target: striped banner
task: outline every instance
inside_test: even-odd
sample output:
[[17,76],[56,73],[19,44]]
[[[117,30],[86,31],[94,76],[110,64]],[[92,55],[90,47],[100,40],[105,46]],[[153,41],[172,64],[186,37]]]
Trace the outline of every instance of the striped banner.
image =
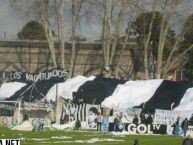
[[88,121],[88,119],[89,111],[90,111],[94,110],[90,108],[96,108],[94,112],[97,115],[98,112],[100,112],[100,105],[83,104],[78,104],[66,103],[65,105],[64,103],[63,110],[61,116],[61,120],[65,120],[63,121],[66,122],[66,123],[70,121],[78,120],[83,121]]

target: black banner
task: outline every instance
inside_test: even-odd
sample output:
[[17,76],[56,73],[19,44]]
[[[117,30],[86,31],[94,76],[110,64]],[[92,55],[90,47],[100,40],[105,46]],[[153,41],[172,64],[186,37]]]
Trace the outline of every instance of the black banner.
[[37,74],[30,73],[24,72],[5,72],[3,77],[5,78],[7,82],[11,82],[11,81],[15,82],[19,82],[26,83],[26,85],[19,90],[14,93],[13,95],[6,99],[7,100],[17,100],[22,98],[22,100],[29,102],[34,102],[37,100],[39,100],[45,97],[45,96],[51,87],[57,83],[59,83],[63,82],[67,79],[68,71],[59,69],[52,69],[52,70],[45,72],[41,72]]

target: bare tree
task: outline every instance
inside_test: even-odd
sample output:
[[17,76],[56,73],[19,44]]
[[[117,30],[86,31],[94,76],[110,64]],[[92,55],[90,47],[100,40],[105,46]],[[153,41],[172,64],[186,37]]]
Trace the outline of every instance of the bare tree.
[[[179,44],[183,39],[184,32],[177,36],[175,40],[174,44],[171,45],[170,51],[165,59],[164,56],[164,52],[169,50],[165,50],[165,45],[167,41],[167,37],[171,26],[172,26],[170,20],[176,12],[176,8],[179,4],[179,0],[165,0],[161,1],[153,0],[150,1],[148,0],[97,0],[89,1],[91,0],[83,0],[84,2],[88,3],[94,7],[96,6],[96,2],[100,6],[100,10],[97,10],[93,13],[88,14],[89,18],[93,17],[97,15],[100,16],[101,27],[100,25],[99,28],[102,28],[101,33],[101,39],[103,55],[103,63],[104,67],[108,67],[115,63],[117,63],[116,70],[120,68],[121,62],[120,60],[122,59],[130,37],[131,24],[131,20],[130,20],[123,40],[120,41],[120,34],[124,27],[129,16],[134,18],[136,13],[152,12],[151,21],[148,26],[148,33],[146,33],[142,42],[141,43],[143,46],[143,53],[144,78],[149,79],[151,71],[148,67],[150,62],[149,59],[150,55],[151,39],[153,29],[153,25],[155,18],[156,20],[155,10],[162,14],[160,30],[159,37],[158,47],[154,48],[157,49],[157,57],[154,61],[156,66],[156,78],[160,78],[166,75],[170,68],[172,64],[176,63],[181,57],[189,51],[192,47],[191,45],[185,50],[177,55],[176,54],[179,48]],[[44,26],[53,64],[53,67],[58,67],[60,61],[60,63],[62,68],[67,69],[65,65],[66,60],[65,59],[64,53],[65,48],[64,41],[66,37],[64,31],[68,28],[64,24],[66,18],[64,15],[67,10],[65,8],[67,1],[63,0],[54,0],[56,1],[45,0],[37,1],[39,0],[34,0],[29,2],[36,4],[32,10],[30,11],[39,12],[41,21]],[[72,6],[72,19],[71,23],[72,45],[69,70],[70,70],[70,77],[74,76],[73,75],[75,59],[76,59],[76,37],[78,21],[80,17],[79,16],[82,0],[73,0],[69,2],[71,2]],[[58,32],[58,36],[60,45],[60,49],[58,53],[57,53],[54,45],[53,26],[53,19],[52,15],[53,11],[57,16]],[[130,13],[131,6],[138,8],[135,12]],[[118,50],[120,50],[119,56],[117,62],[114,61]],[[105,74],[107,77],[111,75],[112,71],[110,70]],[[60,53],[60,59],[58,62],[57,54]],[[24,5],[25,0],[20,0]],[[118,49],[117,44],[122,45]],[[55,5],[55,10],[51,8]],[[84,5],[87,7],[84,7],[86,10],[88,5]]]
[[109,64],[112,64],[113,63],[113,59],[115,54],[115,52],[120,36],[120,29],[123,25],[121,24],[125,22],[124,15],[125,12],[127,8],[130,1],[126,0],[122,0],[120,5],[121,5],[115,21],[114,35],[113,33],[111,41],[112,46],[110,56]]
[[[133,0],[111,0],[113,1],[104,0],[103,7],[104,10],[102,28],[102,45],[104,61],[104,69],[109,68],[110,65],[112,65],[115,57],[115,53],[117,49],[117,44],[119,43],[120,39],[120,35],[121,27],[123,30],[124,26],[122,25],[126,23],[125,14],[128,10],[129,3],[130,5],[132,1]],[[105,77],[109,77],[111,75],[112,71],[113,70],[106,70]],[[128,40],[128,36],[126,36],[126,40]],[[122,54],[121,56],[118,58],[122,58]],[[124,45],[124,49],[125,47],[127,45]]]
[[150,45],[148,44],[150,44],[150,40],[152,31],[153,24],[155,16],[155,10],[156,4],[156,0],[153,0],[153,4],[152,9],[153,13],[151,21],[149,26],[149,30],[147,35],[145,39],[143,40],[145,41],[144,44],[144,77],[145,79],[149,79],[149,69],[148,65],[149,67],[148,60],[148,51],[149,53],[148,49]]
[[51,26],[49,18],[49,1],[47,0],[42,0],[40,4],[41,4],[40,7],[41,11],[40,11],[42,23],[43,23],[46,35],[46,36],[48,43],[52,58],[55,69],[57,67],[56,56],[55,48],[54,43],[52,32]]
[[58,19],[59,17],[58,22],[59,20],[58,24],[59,28],[58,27],[59,32],[60,48],[60,52],[61,64],[61,68],[64,68],[62,69],[66,68],[65,64],[65,60],[64,51],[65,53],[64,49],[65,45],[65,41],[64,41],[65,39],[65,35],[64,37],[65,32],[64,19],[65,19],[64,15],[65,17],[64,12],[64,0],[60,0],[58,11],[59,16]]
[[[143,41],[144,55],[144,77],[145,79],[149,79],[149,75],[151,74],[148,67],[150,64],[148,63],[155,64],[156,68],[155,74],[156,74],[155,78],[159,79],[161,78],[165,78],[172,65],[173,65],[179,61],[192,47],[191,44],[188,48],[181,52],[178,51],[180,46],[179,44],[182,42],[184,34],[186,33],[185,31],[181,32],[173,41],[168,43],[171,43],[169,47],[166,48],[166,44],[170,41],[171,29],[174,23],[172,22],[172,18],[174,17],[176,13],[176,9],[180,4],[181,3],[177,0],[173,0],[169,1],[166,0],[162,1],[153,1],[151,16],[152,17],[150,22],[148,26],[148,32],[146,33],[144,32]],[[161,14],[160,25],[161,26],[156,28],[159,28],[158,33],[159,31],[158,46],[153,49],[157,49],[157,58],[155,62],[150,62],[154,60],[148,60],[149,57],[151,57],[150,50],[152,43],[152,34],[154,30],[152,27],[155,22],[157,16],[154,14],[159,13]],[[155,13],[155,7],[157,7],[156,10],[159,11]]]
[[72,0],[72,48],[71,53],[70,68],[70,72],[69,77],[72,77],[73,75],[74,67],[76,51],[76,35],[77,21],[78,11],[77,4],[77,0]]

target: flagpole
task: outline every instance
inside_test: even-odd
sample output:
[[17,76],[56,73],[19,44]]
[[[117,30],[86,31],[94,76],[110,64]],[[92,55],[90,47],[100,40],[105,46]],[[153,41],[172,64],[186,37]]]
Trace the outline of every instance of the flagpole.
[[56,124],[60,124],[59,116],[58,112],[59,114],[59,106],[58,102],[59,104],[58,99],[58,83],[56,83],[56,105],[55,114],[56,120]]

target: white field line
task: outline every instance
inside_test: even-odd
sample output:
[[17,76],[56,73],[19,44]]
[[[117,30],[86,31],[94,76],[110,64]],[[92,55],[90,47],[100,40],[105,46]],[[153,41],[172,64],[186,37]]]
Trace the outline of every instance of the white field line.
[[[179,137],[172,136],[170,137],[162,138],[154,139],[140,140],[139,138],[139,143],[142,142],[151,142],[157,140],[172,140],[177,138]],[[129,141],[125,142],[120,143],[123,144],[133,143],[133,141]],[[104,145],[113,144],[115,144],[113,142],[109,142],[107,143],[103,143]]]

